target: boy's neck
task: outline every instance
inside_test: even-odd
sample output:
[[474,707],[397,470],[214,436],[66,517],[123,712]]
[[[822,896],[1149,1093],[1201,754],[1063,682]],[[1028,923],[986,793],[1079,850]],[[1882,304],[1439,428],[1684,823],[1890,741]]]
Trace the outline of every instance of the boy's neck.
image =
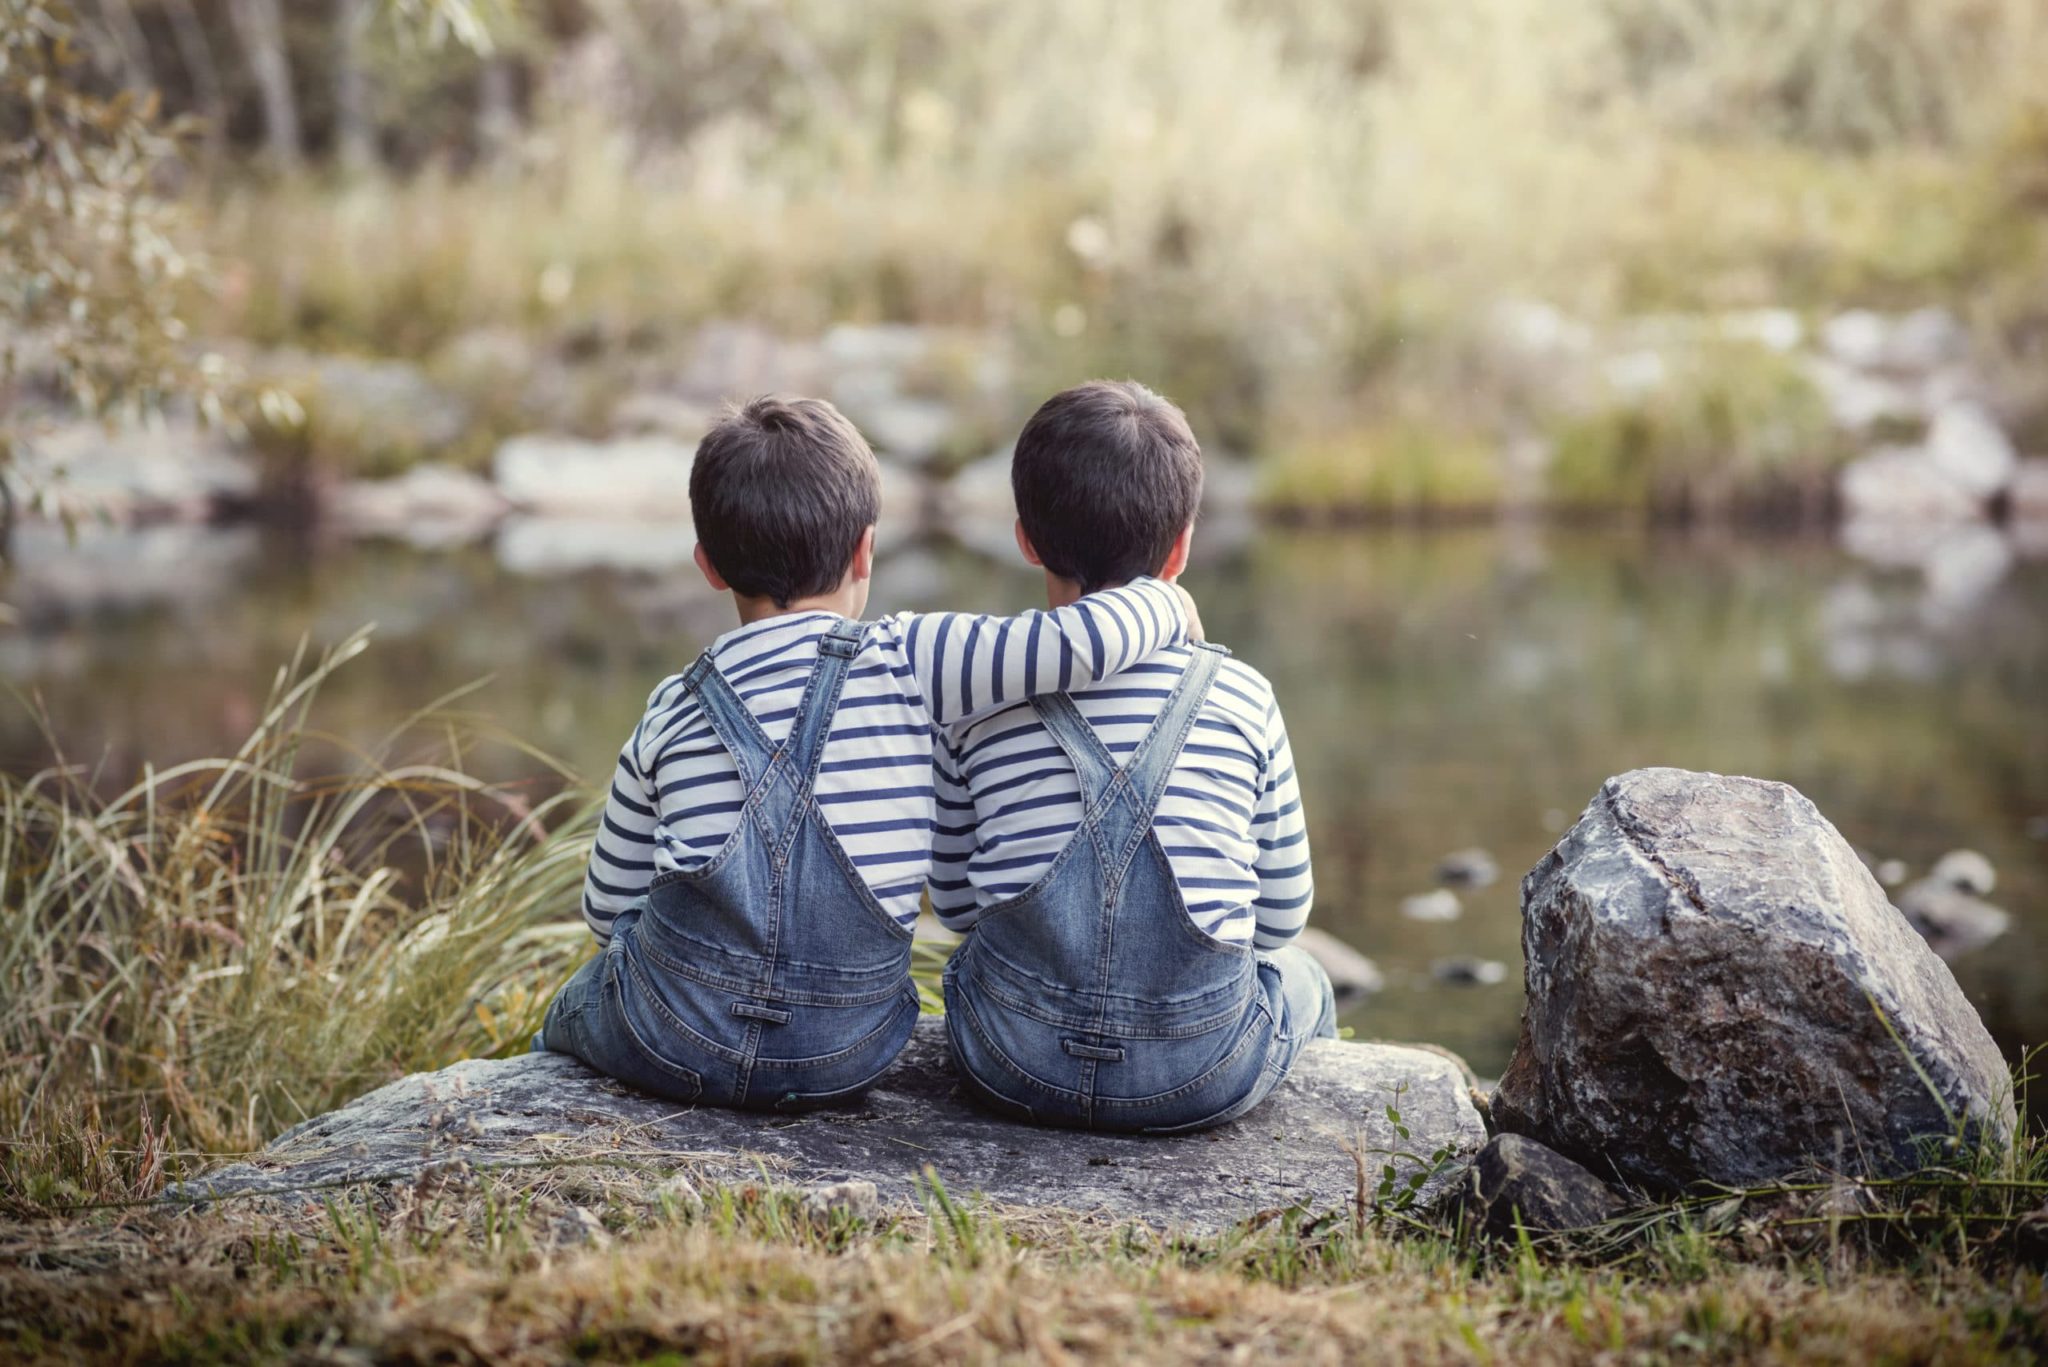
[[[1045,574],[1047,599],[1049,608],[1056,609],[1073,604],[1089,592],[1077,581],[1059,576],[1048,570]],[[1097,592],[1124,587],[1120,582],[1100,585]]]
[[858,618],[865,607],[864,586],[850,584],[830,593],[792,600],[787,606],[780,606],[770,598],[733,594],[734,604],[742,627],[773,618],[821,611],[847,618]]

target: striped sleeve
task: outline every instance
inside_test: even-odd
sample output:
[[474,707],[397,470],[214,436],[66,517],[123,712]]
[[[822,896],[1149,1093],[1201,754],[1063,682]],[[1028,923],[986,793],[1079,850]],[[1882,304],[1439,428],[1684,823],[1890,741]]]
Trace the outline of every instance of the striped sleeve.
[[1314,894],[1308,839],[1291,747],[1276,704],[1269,706],[1266,727],[1266,770],[1251,830],[1258,846],[1256,869],[1260,891],[1253,907],[1256,925],[1255,947],[1274,950],[1295,938],[1307,920]]
[[977,845],[974,803],[964,777],[965,762],[951,740],[942,736],[934,743],[933,758],[937,820],[932,847],[928,887],[933,911],[947,928],[961,934],[971,929],[977,918],[977,898],[969,877],[969,863]]
[[609,940],[615,917],[646,890],[653,878],[657,817],[653,787],[644,775],[639,758],[641,727],[637,727],[620,753],[605,810],[592,851],[582,898],[583,917],[601,943]]
[[1092,594],[1062,608],[1004,617],[959,613],[902,614],[898,618],[914,679],[935,722],[944,726],[987,709],[1034,695],[1064,691],[1117,673],[1162,648],[1184,642],[1189,624],[1178,590],[1162,581],[1144,578],[1124,587]]

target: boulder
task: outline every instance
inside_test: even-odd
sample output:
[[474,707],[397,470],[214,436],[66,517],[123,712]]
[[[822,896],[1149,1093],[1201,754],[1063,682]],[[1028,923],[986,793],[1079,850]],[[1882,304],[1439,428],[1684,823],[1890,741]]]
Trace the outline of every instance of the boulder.
[[64,513],[80,521],[108,520],[119,523],[204,522],[249,502],[258,494],[259,477],[254,461],[233,448],[221,433],[181,418],[112,425],[80,419],[29,431],[12,464],[0,473],[16,506]]
[[1538,1142],[1517,1134],[1500,1134],[1488,1141],[1466,1173],[1460,1203],[1467,1229],[1499,1238],[1514,1238],[1520,1228],[1536,1234],[1591,1228],[1618,1214],[1627,1206],[1622,1196],[1590,1170]]
[[350,482],[339,487],[331,497],[329,512],[342,529],[354,535],[399,539],[422,548],[436,548],[472,542],[487,533],[507,511],[508,503],[487,480],[470,472],[438,463],[427,463],[387,480]]
[[1854,1172],[1909,1168],[1929,1142],[1952,1136],[2004,1144],[2017,1125],[2007,1065],[1950,972],[1893,906],[1849,845],[1802,794],[1784,784],[1659,767],[1610,778],[1576,825],[1522,883],[1527,997],[1520,1041],[1491,1105],[1497,1128],[1536,1138],[1570,1157],[1651,1187],[1678,1188],[1703,1181],[1747,1186],[1816,1165]]
[[1926,441],[1927,456],[1933,467],[1977,501],[1989,501],[2007,488],[2015,474],[2019,460],[2011,440],[1990,413],[1974,402],[1960,400],[1945,404],[1935,413]]
[[1952,478],[1925,453],[1911,448],[1884,448],[1845,465],[1838,474],[1838,489],[1845,516],[1852,526],[1862,521],[1884,524],[1899,521],[1956,522],[1972,520],[1983,512],[1983,499]]
[[[956,1195],[978,1190],[1002,1205],[1057,1209],[1209,1232],[1278,1206],[1341,1206],[1355,1197],[1358,1167],[1349,1146],[1362,1143],[1376,1167],[1379,1151],[1431,1152],[1446,1145],[1459,1157],[1425,1181],[1417,1199],[1430,1202],[1453,1190],[1486,1136],[1456,1060],[1416,1048],[1334,1041],[1311,1042],[1286,1082],[1246,1118],[1215,1130],[1180,1137],[1141,1137],[1033,1128],[991,1116],[967,1102],[953,1073],[942,1022],[928,1017],[893,1070],[862,1100],[833,1110],[791,1115],[683,1108],[627,1090],[564,1055],[544,1054],[470,1061],[403,1079],[287,1132],[259,1155],[194,1179],[169,1193],[174,1199],[326,1189],[319,1184],[411,1181],[426,1167],[464,1161],[479,1170],[542,1159],[613,1163],[650,1181],[754,1182],[763,1174],[803,1187],[871,1182],[887,1205],[908,1203],[927,1164]],[[1385,1111],[1395,1105],[1411,1137],[1399,1139]]]
[[521,509],[553,514],[664,521],[680,519],[687,531],[689,508],[688,485],[696,444],[653,435],[594,442],[566,436],[529,435],[512,438],[500,445],[493,459],[493,479],[501,495]]

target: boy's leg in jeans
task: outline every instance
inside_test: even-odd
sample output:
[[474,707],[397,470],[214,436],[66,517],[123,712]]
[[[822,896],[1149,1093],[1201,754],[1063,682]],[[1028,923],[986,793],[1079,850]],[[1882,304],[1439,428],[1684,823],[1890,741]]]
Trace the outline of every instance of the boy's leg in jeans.
[[532,1050],[565,1053],[595,1064],[592,1033],[598,1026],[597,1016],[608,954],[602,950],[576,971],[551,1002],[545,1013],[542,1028],[533,1039]]
[[1336,1038],[1336,1014],[1333,985],[1326,971],[1305,949],[1291,944],[1275,950],[1258,952],[1259,963],[1278,972],[1282,1012],[1276,1023],[1276,1036],[1289,1064],[1310,1038]]

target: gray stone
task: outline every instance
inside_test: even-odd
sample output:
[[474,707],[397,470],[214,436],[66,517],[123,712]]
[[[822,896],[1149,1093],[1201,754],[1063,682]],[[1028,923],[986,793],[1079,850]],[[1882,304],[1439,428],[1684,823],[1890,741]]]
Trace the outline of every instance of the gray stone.
[[345,437],[364,453],[436,451],[460,439],[472,419],[467,403],[433,383],[419,367],[407,361],[336,355],[313,355],[285,349],[258,360],[256,373],[296,393],[324,433]]
[[1522,883],[1527,999],[1520,1041],[1491,1106],[1498,1128],[1531,1136],[1578,1160],[1653,1187],[1682,1187],[1700,1180],[1740,1185],[1777,1178],[1815,1163],[1846,1171],[1885,1171],[1912,1165],[1923,1142],[1951,1136],[1959,1116],[1970,1138],[2007,1143],[2017,1125],[2007,1065],[1950,972],[1895,908],[1846,842],[1805,798],[1785,784],[1668,769],[1643,769],[1608,780],[1574,828]]
[[486,479],[469,472],[435,462],[417,466],[390,480],[347,482],[331,496],[329,513],[343,530],[356,535],[395,538],[426,549],[462,544],[481,538],[503,517],[510,505]]
[[[546,1054],[467,1062],[405,1078],[288,1132],[255,1158],[198,1177],[172,1192],[174,1199],[289,1192],[324,1183],[412,1180],[424,1167],[465,1161],[477,1170],[543,1159],[615,1162],[660,1183],[681,1171],[694,1182],[757,1182],[762,1170],[796,1187],[871,1182],[890,1206],[914,1200],[914,1182],[928,1164],[955,1195],[978,1191],[1003,1205],[1058,1209],[1199,1231],[1215,1230],[1276,1206],[1336,1207],[1354,1198],[1357,1168],[1348,1146],[1427,1153],[1448,1145],[1459,1159],[1431,1176],[1418,1198],[1431,1201],[1453,1188],[1486,1136],[1457,1063],[1425,1050],[1337,1041],[1314,1041],[1273,1097],[1237,1123],[1181,1137],[1139,1137],[1032,1128],[990,1116],[967,1102],[952,1071],[942,1021],[923,1019],[899,1064],[861,1101],[836,1110],[798,1115],[750,1114],[711,1108],[681,1108],[622,1088],[565,1056]],[[1384,1112],[1394,1104],[1412,1137],[1399,1140]]]
[[1853,309],[1828,320],[1821,330],[1821,344],[1832,359],[1857,368],[1921,373],[1963,358],[1968,350],[1968,333],[1951,313],[1931,306],[1901,315],[1884,315],[1865,309]]
[[688,595],[710,598],[713,592],[691,564],[697,540],[687,511],[658,520],[571,514],[514,514],[499,525],[493,546],[499,564],[512,573],[542,578],[588,570],[670,575]]
[[1458,919],[1462,913],[1462,904],[1456,894],[1448,889],[1440,888],[1426,893],[1410,896],[1402,900],[1399,907],[1401,915],[1407,919],[1425,922],[1445,922]]
[[1947,852],[1937,860],[1928,876],[1936,882],[1955,889],[1981,896],[1995,890],[1997,879],[1995,867],[1986,856],[1975,850],[1960,849]]
[[1627,1205],[1621,1195],[1587,1168],[1534,1140],[1513,1133],[1492,1137],[1467,1171],[1461,1201],[1466,1229],[1509,1240],[1521,1229],[1537,1234],[1592,1228],[1620,1213]]
[[254,461],[234,450],[220,433],[180,418],[111,426],[86,419],[29,430],[12,465],[0,472],[17,507],[51,513],[64,513],[82,521],[101,520],[126,523],[205,522],[256,497],[259,479]]
[[1439,861],[1437,872],[1438,879],[1446,884],[1478,888],[1489,886],[1498,879],[1499,871],[1497,863],[1489,852],[1481,848],[1474,847],[1455,851]]
[[1857,432],[1881,420],[1917,420],[1925,417],[1925,400],[1919,386],[1868,373],[1827,357],[1808,358],[1804,370],[1837,427]]
[[1987,410],[1972,401],[1957,401],[1944,404],[1935,415],[1926,439],[1927,456],[1933,467],[1975,499],[1987,502],[2005,489],[2013,478],[2019,461],[2011,440]]
[[1491,986],[1505,982],[1507,975],[1506,965],[1498,961],[1468,956],[1452,956],[1435,960],[1431,966],[1431,974],[1438,982],[1456,986]]
[[1913,883],[1901,892],[1897,907],[1937,954],[1946,959],[1955,958],[1999,939],[2011,926],[2010,914],[1963,887],[1943,880],[1938,875]]
[[1342,1003],[1378,993],[1385,988],[1385,975],[1374,961],[1320,928],[1309,926],[1300,931],[1294,943],[1312,956],[1330,977],[1336,999]]
[[1885,448],[1843,466],[1838,476],[1838,489],[1845,516],[1852,526],[1862,520],[1882,524],[1899,521],[1960,522],[1980,517],[1984,501],[1951,478],[1924,453],[1910,448]]
[[493,459],[493,479],[503,497],[521,509],[553,514],[590,515],[628,520],[669,520],[681,518],[687,528],[689,510],[688,485],[696,444],[658,436],[627,437],[609,441],[589,441],[566,436],[526,435],[502,442]]

